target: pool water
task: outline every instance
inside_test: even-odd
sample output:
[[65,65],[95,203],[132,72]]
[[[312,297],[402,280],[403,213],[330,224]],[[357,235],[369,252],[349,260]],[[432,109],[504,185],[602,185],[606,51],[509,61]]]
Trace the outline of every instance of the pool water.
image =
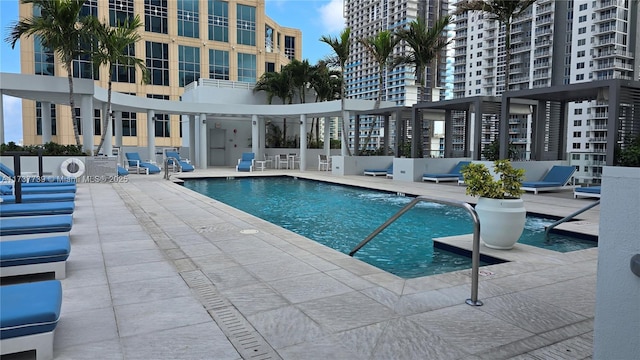
[[[185,187],[275,224],[344,253],[348,253],[362,240],[410,201],[410,197],[372,190],[288,177],[261,177],[257,178],[218,179],[197,179],[184,181]],[[448,272],[471,267],[471,259],[467,256],[434,247],[433,238],[473,233],[473,223],[468,213],[459,208],[433,203],[419,203],[416,207],[406,213],[356,253],[354,257],[404,278],[411,278]],[[554,220],[528,217],[525,231],[519,242],[548,248],[559,251],[570,251],[584,248],[588,245],[595,246],[594,242],[553,234],[552,242],[545,243],[543,228]]]

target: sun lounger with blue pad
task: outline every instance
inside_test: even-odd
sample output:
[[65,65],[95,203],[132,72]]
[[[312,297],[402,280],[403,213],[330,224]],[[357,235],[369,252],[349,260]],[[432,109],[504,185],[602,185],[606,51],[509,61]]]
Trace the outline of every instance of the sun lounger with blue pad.
[[[21,197],[23,203],[30,203],[53,202],[57,202],[61,201],[66,202],[75,200],[75,193],[52,193],[50,194],[23,194]],[[15,203],[15,195],[0,195],[0,203],[7,204]]]
[[125,154],[125,158],[126,156],[129,169],[136,168],[137,173],[154,174],[160,173],[161,169],[156,165],[150,162],[146,162],[142,160],[137,152],[130,152]]
[[589,187],[578,187],[574,188],[574,198],[583,197],[601,198],[600,197],[601,186],[591,186]]
[[[59,186],[32,186],[24,187],[21,183],[21,188],[22,194],[42,194],[65,193],[76,193],[76,185],[68,186],[63,185]],[[0,185],[0,194],[5,195],[12,195],[14,192],[14,185]]]
[[447,173],[427,173],[423,174],[422,181],[434,181],[438,183],[442,181],[457,181],[463,178],[462,172],[462,168],[467,165],[471,163],[470,161],[460,161]]
[[117,175],[120,176],[125,176],[129,175],[129,171],[125,168],[121,166],[118,165],[117,168]]
[[392,164],[385,168],[377,169],[365,169],[364,171],[364,175],[374,176],[385,176],[389,174],[392,174],[393,170],[393,162]]
[[246,171],[250,172],[254,170],[255,154],[253,153],[242,153],[242,157],[238,160],[238,163],[236,167],[236,171]]
[[542,191],[547,191],[568,189],[576,187],[572,183],[572,177],[576,169],[574,166],[566,166],[554,165],[540,181],[526,181],[522,183],[521,189],[525,191],[531,191],[535,194]]
[[[59,185],[59,183],[70,184],[75,184],[76,179],[70,178],[51,176],[42,178],[36,177],[25,177],[21,180],[26,181],[34,180],[31,182],[26,182],[29,184],[52,184]],[[0,163],[0,172],[5,176],[11,179],[15,179],[16,175],[14,171],[3,163]]]
[[35,355],[37,360],[53,359],[53,353],[54,331],[60,318],[62,299],[62,288],[60,280],[49,280],[0,286],[0,355],[6,355],[35,350]]
[[167,158],[167,164],[173,166],[177,166],[180,172],[191,172],[195,170],[194,166],[180,157],[179,153],[176,151],[172,151],[166,150],[165,154]]
[[4,217],[0,218],[0,236],[5,240],[33,238],[42,236],[42,234],[61,235],[68,234],[72,228],[73,220],[72,215],[64,214],[66,215],[33,216],[25,217]]
[[66,202],[52,202],[8,204],[0,203],[0,217],[32,216],[56,215],[73,214],[75,207],[75,203],[71,200]]
[[70,253],[70,239],[68,235],[61,236],[52,236],[22,240],[0,241],[0,273],[2,277],[35,274],[49,273],[53,272],[56,279],[64,279],[66,275],[66,261]]

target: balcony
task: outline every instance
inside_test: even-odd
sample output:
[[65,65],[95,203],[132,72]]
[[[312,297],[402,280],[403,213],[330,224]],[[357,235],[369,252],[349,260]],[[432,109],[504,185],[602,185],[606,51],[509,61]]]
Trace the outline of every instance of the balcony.
[[602,0],[597,2],[593,9],[595,10],[599,10],[612,9],[618,7],[620,7],[624,5],[624,0]]

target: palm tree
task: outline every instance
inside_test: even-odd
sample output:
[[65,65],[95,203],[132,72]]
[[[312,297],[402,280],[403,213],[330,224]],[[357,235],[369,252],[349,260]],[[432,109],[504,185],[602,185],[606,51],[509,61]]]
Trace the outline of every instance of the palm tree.
[[95,45],[92,52],[92,59],[95,66],[107,65],[108,69],[108,85],[107,114],[103,114],[104,118],[102,135],[99,144],[95,153],[97,155],[104,143],[106,134],[112,114],[111,107],[112,85],[112,77],[114,68],[117,63],[128,67],[132,66],[141,69],[143,76],[143,81],[147,80],[147,70],[144,61],[128,54],[127,49],[132,46],[142,38],[136,30],[143,25],[138,14],[133,18],[127,18],[122,24],[118,23],[116,27],[112,27],[107,24],[102,23],[94,18],[90,24],[93,30],[92,34]]
[[[385,76],[384,71],[388,66],[390,71],[395,66],[389,61],[395,47],[399,41],[399,38],[394,36],[392,32],[385,30],[379,32],[376,36],[364,39],[360,39],[359,41],[368,51],[377,63],[379,67],[378,72],[379,77],[378,94],[374,105],[374,109],[378,109],[382,100],[384,90],[384,82]],[[376,124],[376,121],[372,121],[363,147],[363,151],[367,147],[371,139],[372,134]]]
[[425,70],[431,63],[436,58],[443,52],[449,43],[448,38],[444,34],[451,21],[451,16],[445,16],[436,20],[434,26],[429,29],[424,19],[420,17],[408,24],[408,28],[397,30],[396,35],[410,47],[409,54],[398,56],[394,61],[394,66],[404,64],[413,65],[415,68],[416,84],[420,84],[418,101],[421,102],[423,95],[427,93],[424,75]]
[[24,18],[13,23],[10,33],[6,39],[13,49],[17,41],[23,36],[29,37],[34,35],[40,38],[43,46],[47,47],[57,55],[61,61],[63,67],[67,72],[69,87],[69,101],[71,117],[73,124],[76,145],[81,146],[78,128],[78,120],[75,115],[75,106],[73,84],[73,60],[85,52],[81,45],[87,34],[86,18],[80,19],[80,14],[85,0],[22,0],[23,4],[31,3],[35,8],[40,8],[40,15]]
[[284,67],[283,71],[288,71],[291,76],[292,85],[295,87],[299,95],[300,103],[305,103],[306,99],[305,92],[307,84],[309,84],[311,79],[311,73],[312,69],[310,65],[308,60],[301,61],[294,59]]
[[456,4],[456,9],[454,14],[457,15],[470,11],[481,11],[491,14],[491,20],[496,20],[501,24],[505,26],[505,68],[504,91],[509,91],[509,85],[510,62],[511,54],[511,27],[514,19],[522,14],[537,1],[535,0],[465,0]]
[[[282,104],[291,103],[294,95],[292,81],[290,72],[284,70],[280,72],[265,72],[256,83],[256,84],[252,92],[265,91],[267,96],[267,101],[270,105],[274,97],[278,97],[282,100]],[[286,118],[284,118],[282,136],[285,145],[286,143]]]
[[348,146],[347,135],[347,128],[346,124],[349,120],[345,115],[345,79],[344,75],[345,71],[346,63],[349,57],[350,39],[350,28],[347,27],[340,33],[339,37],[334,37],[323,35],[319,40],[331,46],[336,56],[342,74],[341,89],[340,93],[341,101],[341,111],[343,116],[342,127],[342,134],[343,148],[346,148],[349,157],[351,156],[351,152]]
[[[337,100],[340,96],[340,90],[342,81],[340,72],[329,68],[327,62],[323,60],[319,60],[317,64],[311,67],[310,78],[309,84],[316,94],[315,102]],[[315,130],[315,138],[316,144],[319,144],[319,140],[320,136],[319,131],[319,119],[315,118],[312,121],[312,131]],[[313,136],[309,136],[311,141]]]

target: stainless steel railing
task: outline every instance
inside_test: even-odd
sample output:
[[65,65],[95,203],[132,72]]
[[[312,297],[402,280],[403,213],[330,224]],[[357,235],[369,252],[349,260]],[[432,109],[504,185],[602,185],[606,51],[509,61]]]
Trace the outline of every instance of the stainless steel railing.
[[552,229],[561,224],[572,219],[576,216],[600,204],[600,200],[598,200],[593,203],[592,203],[585,207],[572,213],[561,219],[553,223],[545,228],[545,242],[549,242],[549,234]]

